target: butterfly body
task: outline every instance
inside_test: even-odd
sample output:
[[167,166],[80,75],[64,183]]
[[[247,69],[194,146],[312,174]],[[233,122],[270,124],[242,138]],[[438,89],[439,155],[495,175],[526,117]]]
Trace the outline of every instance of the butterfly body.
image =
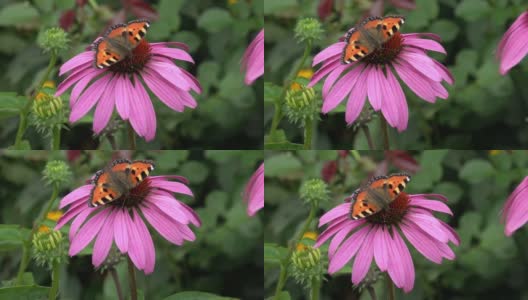
[[146,33],[151,23],[147,20],[141,19],[132,21],[126,24],[118,24],[113,26],[103,35],[102,39],[98,40],[93,46],[95,53],[95,66],[100,69],[110,66],[122,60],[131,55],[133,50],[137,47],[146,34]]
[[395,200],[410,180],[410,176],[402,173],[400,174],[392,174],[388,176],[381,176],[373,178],[366,186],[355,191],[351,196],[352,204],[350,216],[355,220],[367,217],[388,208],[390,204]]
[[360,24],[349,31],[346,35],[345,39],[346,45],[344,49],[343,49],[342,62],[346,64],[358,61],[372,53],[374,51],[381,48],[400,28],[404,22],[404,17],[400,16],[389,16],[385,17],[369,17]]
[[111,166],[97,172],[92,182],[94,186],[90,195],[88,205],[91,207],[95,207],[109,203],[129,194],[131,190],[139,185],[149,174],[154,168],[153,162],[149,161],[136,161],[132,162],[127,160],[117,160],[113,162]]

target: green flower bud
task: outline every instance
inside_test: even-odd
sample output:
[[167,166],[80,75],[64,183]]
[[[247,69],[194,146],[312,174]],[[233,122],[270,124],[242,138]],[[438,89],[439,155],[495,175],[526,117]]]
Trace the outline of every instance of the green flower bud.
[[33,243],[33,257],[36,261],[38,265],[47,267],[51,270],[54,264],[61,264],[67,262],[68,258],[68,247],[67,242],[60,231],[52,230],[46,226],[42,225],[37,232],[33,236],[32,245]]
[[34,100],[32,109],[34,114],[39,118],[43,120],[49,119],[57,115],[62,113],[63,105],[63,100],[59,97],[54,97],[48,94],[43,94],[42,96],[38,95],[39,99]]
[[298,124],[301,128],[305,126],[307,120],[313,120],[319,116],[320,109],[322,102],[319,97],[316,97],[316,94],[313,88],[308,88],[299,84],[300,88],[291,89],[287,90],[285,99],[284,110],[290,122],[294,124]]
[[62,29],[58,27],[53,27],[55,28],[50,28],[45,31],[40,33],[37,40],[38,45],[43,48],[45,52],[51,52],[55,54],[61,51],[65,50],[69,48],[69,39],[67,33]]
[[305,286],[306,288],[310,288],[310,285],[315,281],[313,280],[321,281],[326,271],[320,249],[312,247],[317,237],[317,234],[312,232],[308,232],[304,234],[303,239],[296,247],[296,251],[293,252],[291,257],[290,272],[298,284]]
[[304,182],[299,191],[301,199],[308,203],[311,203],[318,206],[320,202],[329,200],[329,192],[327,184],[323,180],[319,179],[311,179],[305,182]]
[[44,177],[49,184],[55,184],[59,185],[68,183],[71,180],[72,174],[68,165],[63,161],[54,160],[56,161],[51,161],[47,163],[45,168],[43,172]]
[[317,19],[313,18],[303,18],[298,21],[294,30],[295,36],[299,42],[306,42],[304,41],[312,42],[318,40],[320,40],[323,33],[324,32],[321,26],[321,24]]

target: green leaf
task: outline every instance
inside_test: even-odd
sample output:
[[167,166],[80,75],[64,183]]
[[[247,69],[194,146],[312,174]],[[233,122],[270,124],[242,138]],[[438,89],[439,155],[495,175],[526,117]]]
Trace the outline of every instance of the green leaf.
[[[279,297],[278,295],[278,300],[291,300],[291,297],[288,291],[284,291],[280,292]],[[266,298],[266,300],[270,300],[275,298],[273,296],[271,297]]]
[[435,193],[441,194],[447,197],[449,201],[448,204],[453,204],[457,202],[461,197],[463,193],[463,191],[461,187],[454,183],[450,182],[442,182],[437,185],[436,185],[434,189]]
[[32,21],[38,17],[38,11],[32,6],[27,2],[21,3],[15,3],[4,6],[0,11],[0,26],[18,25],[23,23],[27,23]]
[[287,140],[285,133],[283,130],[276,130],[273,135],[266,135],[264,138],[265,145],[264,148],[268,150],[299,150],[303,149],[304,145],[300,144],[293,143]]
[[280,263],[285,260],[288,252],[288,249],[279,245],[271,243],[265,243],[264,246],[264,263],[267,265],[273,265],[273,266],[282,264]]
[[491,10],[491,8],[487,1],[479,0],[465,0],[460,2],[460,4],[456,7],[455,11],[455,15],[462,18],[467,21],[475,21],[488,15]]
[[19,225],[0,224],[0,251],[9,251],[21,248],[30,231],[29,229],[24,228]]
[[455,39],[459,31],[458,26],[453,22],[448,20],[442,19],[441,20],[437,20],[432,23],[430,31],[439,34],[442,38],[442,40],[446,42],[451,41]]
[[265,82],[264,85],[264,102],[267,103],[272,104],[276,102],[279,98],[282,91],[281,87],[271,82]]
[[193,291],[189,291],[187,292],[183,292],[171,295],[163,300],[235,300],[238,298],[224,297],[213,294],[203,292]]
[[187,177],[190,182],[193,183],[201,183],[207,176],[209,171],[205,164],[195,161],[189,161],[182,165],[181,169],[180,169],[182,174]]
[[291,8],[295,7],[298,3],[294,0],[267,0],[265,1],[264,2],[264,14],[266,15],[285,10]]
[[17,96],[17,94],[13,92],[0,92],[0,120],[4,118],[12,117],[18,115],[24,107],[28,101],[27,97],[21,96]]
[[4,288],[0,288],[0,299],[5,299],[30,300],[47,299],[48,294],[50,287],[38,286],[34,285],[32,286],[21,286]]
[[215,33],[223,29],[232,24],[233,20],[231,16],[227,10],[219,8],[211,8],[207,10],[199,17],[197,22],[199,27],[211,33]]
[[460,170],[459,174],[460,178],[468,182],[473,184],[478,183],[494,174],[494,168],[489,161],[484,160],[480,159],[473,159],[464,164],[464,165]]
[[297,172],[302,170],[302,164],[300,160],[289,152],[285,153],[281,153],[277,155],[271,157],[266,160],[265,175],[271,177],[278,176],[282,176],[293,172]]

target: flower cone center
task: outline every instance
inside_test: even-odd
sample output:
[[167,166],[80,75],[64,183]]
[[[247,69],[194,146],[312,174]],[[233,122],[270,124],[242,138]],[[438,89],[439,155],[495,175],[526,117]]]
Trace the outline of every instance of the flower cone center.
[[392,62],[397,56],[400,52],[403,46],[403,38],[399,32],[396,32],[388,41],[383,44],[381,48],[375,50],[370,54],[363,58],[362,61],[370,64],[374,64],[383,65]]
[[149,193],[151,189],[150,184],[150,180],[151,179],[147,178],[137,186],[131,189],[130,191],[114,201],[109,203],[111,205],[130,208],[139,206],[139,204],[143,202]]
[[390,203],[388,207],[373,215],[367,217],[367,221],[371,223],[387,225],[391,225],[398,224],[402,220],[406,213],[408,209],[409,203],[409,198],[408,194],[402,192],[398,196],[394,201]]
[[110,70],[117,73],[125,73],[129,74],[133,73],[137,73],[142,70],[151,58],[151,48],[149,43],[144,38],[136,48],[135,48],[122,60],[109,67]]

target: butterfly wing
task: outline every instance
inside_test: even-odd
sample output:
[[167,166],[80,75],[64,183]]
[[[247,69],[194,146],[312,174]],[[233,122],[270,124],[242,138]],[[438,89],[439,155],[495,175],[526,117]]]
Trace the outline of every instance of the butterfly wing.
[[95,186],[92,190],[88,203],[90,207],[95,207],[106,204],[122,196],[122,193],[117,189],[110,183],[111,179],[108,170],[102,170],[97,172],[93,182]]
[[382,210],[382,207],[372,199],[369,195],[370,194],[368,189],[364,189],[359,191],[355,196],[353,202],[351,210],[351,219],[356,220],[364,218],[374,214]]
[[152,170],[154,170],[154,163],[151,161],[134,161],[130,166],[130,178],[132,182],[136,185],[137,185],[141,182],[149,175]]
[[135,20],[128,23],[126,27],[127,32],[127,36],[130,44],[134,48],[139,44],[146,34],[149,27],[150,27],[150,23],[148,20],[144,19],[138,19],[140,20]]
[[411,179],[410,175],[404,173],[401,173],[397,174],[392,174],[388,176],[385,183],[388,189],[389,193],[393,198],[393,200],[405,189],[406,185],[410,180]]
[[381,30],[381,34],[383,35],[384,41],[386,41],[390,39],[394,34],[400,30],[400,27],[404,24],[405,20],[406,19],[402,16],[387,16],[381,19],[379,30],[380,28]]

